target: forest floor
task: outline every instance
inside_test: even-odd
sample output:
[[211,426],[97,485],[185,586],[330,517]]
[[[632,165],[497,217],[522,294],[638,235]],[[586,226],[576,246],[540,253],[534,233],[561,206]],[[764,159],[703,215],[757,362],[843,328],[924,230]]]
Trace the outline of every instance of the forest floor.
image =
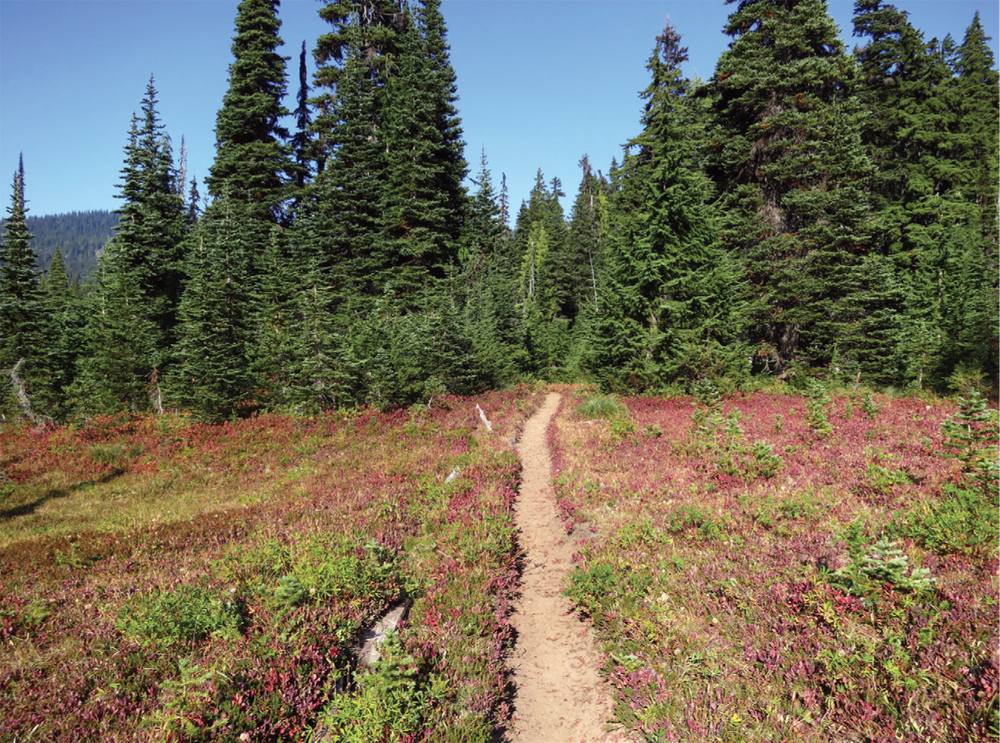
[[632,740],[622,731],[609,731],[609,721],[613,719],[610,697],[597,671],[600,664],[589,625],[575,612],[572,602],[562,595],[580,537],[569,533],[558,518],[551,476],[551,460],[547,442],[547,429],[562,400],[558,393],[549,393],[542,407],[527,422],[517,449],[522,462],[522,480],[515,513],[525,555],[521,596],[512,622],[517,632],[517,644],[508,662],[515,678],[514,719],[502,738],[503,743],[621,743]]

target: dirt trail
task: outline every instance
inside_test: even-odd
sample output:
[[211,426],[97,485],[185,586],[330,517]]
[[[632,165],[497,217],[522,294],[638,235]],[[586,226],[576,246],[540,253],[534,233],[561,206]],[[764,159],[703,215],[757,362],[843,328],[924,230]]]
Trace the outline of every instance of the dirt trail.
[[560,396],[550,392],[543,405],[527,423],[518,450],[522,463],[522,484],[516,508],[517,523],[526,552],[521,598],[512,621],[518,633],[517,644],[508,664],[513,671],[516,688],[514,719],[503,739],[506,743],[616,743],[633,740],[621,732],[608,732],[608,721],[612,719],[610,697],[597,672],[600,660],[593,647],[590,628],[572,610],[572,603],[561,595],[576,547],[557,517],[551,477],[551,462],[546,439],[546,429],[559,404]]

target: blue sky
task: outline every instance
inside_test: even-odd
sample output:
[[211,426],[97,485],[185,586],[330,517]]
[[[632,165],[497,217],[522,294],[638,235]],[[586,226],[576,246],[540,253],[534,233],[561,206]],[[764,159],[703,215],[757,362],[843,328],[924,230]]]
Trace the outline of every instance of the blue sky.
[[[188,173],[202,181],[213,158],[215,116],[226,89],[237,0],[0,0],[0,200],[5,212],[19,152],[24,154],[29,215],[117,208],[117,186],[132,112],[137,111],[151,72],[155,77],[161,118],[173,140],[176,158],[183,135],[188,148]],[[638,133],[641,102],[637,94],[648,84],[645,62],[668,16],[691,51],[686,73],[708,78],[730,39],[721,32],[731,6],[714,0],[442,0],[458,82],[467,160],[475,173],[484,146],[497,189],[505,172],[513,215],[531,190],[537,170],[562,181],[568,214],[580,180],[579,160],[585,152],[594,168],[605,171],[626,141]],[[1000,37],[1000,11],[996,0],[896,0],[928,38],[951,34],[960,42],[977,9],[989,36]],[[290,109],[297,86],[298,54],[303,40],[310,54],[317,37],[329,28],[318,16],[318,0],[283,0],[280,14],[289,74]],[[849,49],[859,41],[850,35],[853,0],[834,0],[828,5]],[[989,43],[997,55],[997,38]]]

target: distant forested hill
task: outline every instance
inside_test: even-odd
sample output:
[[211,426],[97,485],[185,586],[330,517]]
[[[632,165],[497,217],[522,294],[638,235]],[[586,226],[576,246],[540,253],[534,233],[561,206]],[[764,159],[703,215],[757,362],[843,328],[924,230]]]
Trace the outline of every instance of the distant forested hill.
[[112,235],[118,220],[117,214],[105,210],[80,212],[36,217],[31,215],[26,218],[28,230],[34,237],[31,243],[38,257],[39,269],[47,271],[57,247],[62,251],[67,273],[72,278],[85,279],[91,275],[96,267],[98,251],[104,246]]

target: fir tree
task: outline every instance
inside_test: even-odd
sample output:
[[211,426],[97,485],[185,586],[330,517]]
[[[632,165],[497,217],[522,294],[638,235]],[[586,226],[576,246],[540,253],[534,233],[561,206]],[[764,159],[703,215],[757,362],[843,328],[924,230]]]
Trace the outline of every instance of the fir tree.
[[27,229],[23,155],[14,176],[11,201],[4,224],[4,235],[0,247],[0,375],[0,414],[33,417],[40,415],[31,399],[41,388],[47,372],[43,364],[44,355],[45,315],[35,254],[30,243],[32,236]]
[[[922,34],[909,23],[906,13],[880,0],[858,0],[855,5],[855,34],[869,39],[857,52],[861,71],[860,99],[873,113],[862,132],[870,157],[879,167],[868,185],[879,211],[876,250],[891,257],[905,297],[898,312],[899,361],[893,375],[880,380],[943,387],[954,366],[995,367],[988,347],[996,335],[989,308],[991,291],[986,265],[995,240],[996,192],[995,188],[997,111],[995,71],[991,79],[992,58],[975,20],[963,45],[956,50],[951,40],[925,42]],[[970,74],[963,83],[963,69]]]
[[46,291],[50,298],[59,301],[66,301],[72,297],[70,282],[68,277],[62,252],[60,248],[56,247],[52,262],[47,273],[45,285]]
[[568,359],[571,337],[569,320],[566,315],[570,298],[573,294],[568,252],[568,232],[559,198],[565,195],[557,177],[547,184],[540,168],[527,203],[522,203],[516,222],[513,238],[516,253],[520,256],[521,272],[521,306],[525,324],[525,338],[526,348],[531,360],[531,371],[548,375],[555,368],[563,366]]
[[57,248],[46,277],[44,302],[46,319],[43,347],[45,354],[44,366],[47,371],[46,384],[40,395],[48,414],[57,419],[65,417],[69,412],[67,391],[75,380],[77,363],[83,346],[86,321],[83,302],[71,283],[66,272],[61,249]]
[[[413,375],[426,374],[458,385],[460,375],[444,370],[452,365],[451,354],[420,337],[419,330],[461,315],[453,291],[466,198],[461,183],[465,171],[457,112],[454,75],[449,62],[443,21],[436,2],[429,0],[411,14],[405,5],[388,2],[328,3],[321,13],[335,28],[319,40],[315,56],[320,65],[315,82],[327,91],[313,99],[320,108],[313,127],[328,157],[303,205],[303,218],[298,228],[308,258],[322,273],[318,296],[327,298],[341,340],[337,354],[353,372],[364,375],[349,384],[354,394],[381,406],[416,399],[429,393]],[[383,334],[393,327],[398,332],[390,339]],[[463,326],[452,323],[449,334]]]
[[254,248],[266,241],[258,232],[266,228],[253,216],[254,206],[224,193],[210,207],[210,215],[198,227],[188,263],[189,278],[179,310],[180,323],[173,367],[169,381],[170,399],[194,411],[202,420],[217,421],[252,412],[257,403],[252,397],[254,384],[250,366],[250,358],[253,330],[251,266]]
[[450,63],[444,21],[439,9],[439,0],[420,0],[412,23],[400,32],[399,60],[395,73],[388,80],[385,92],[387,102],[385,134],[387,154],[387,184],[384,207],[386,238],[398,273],[406,267],[420,267],[437,279],[442,279],[456,262],[466,196],[462,183],[466,173],[459,117],[455,105],[457,98],[455,75]]
[[214,420],[251,412],[257,403],[252,399],[251,359],[267,348],[252,349],[253,327],[260,313],[254,307],[263,266],[257,265],[268,247],[272,226],[288,223],[285,205],[296,169],[281,118],[289,113],[280,103],[285,91],[285,59],[274,51],[280,44],[277,0],[243,0],[238,7],[229,87],[217,117],[217,150],[207,183],[215,198],[200,218],[191,249],[190,279],[182,304],[183,323],[176,352],[180,363],[171,378],[171,387],[177,399],[193,409],[203,418]]
[[519,264],[507,226],[503,221],[499,195],[495,193],[484,149],[479,173],[474,181],[478,187],[470,199],[464,230],[461,258],[464,284],[463,298],[467,333],[471,339],[477,367],[491,384],[498,386],[510,381],[525,370],[527,362],[523,340],[524,325],[519,306]]
[[982,369],[990,379],[997,379],[1000,318],[998,318],[998,258],[998,209],[1000,182],[998,163],[1000,159],[1000,102],[996,93],[1000,77],[977,12],[956,52],[953,66],[955,72],[949,94],[957,125],[955,148],[960,167],[956,189],[969,206],[967,226],[969,237],[956,257],[957,281],[954,296],[961,308],[945,328],[946,336],[954,341],[949,350],[955,365]]
[[617,188],[610,211],[605,271],[601,281],[600,314],[595,318],[590,365],[606,387],[617,389],[647,389],[685,375],[698,376],[719,370],[705,368],[703,349],[722,337],[719,307],[729,305],[721,272],[723,262],[706,202],[711,186],[696,166],[689,81],[681,76],[680,66],[688,57],[673,26],[666,26],[647,64],[653,79],[642,95],[646,101],[642,133],[629,143],[622,167],[616,170]]
[[285,143],[289,136],[287,129],[281,125],[281,119],[289,114],[281,102],[286,90],[285,59],[275,51],[283,43],[278,34],[281,23],[277,16],[279,0],[241,0],[235,21],[236,31],[232,46],[234,59],[229,69],[229,86],[217,116],[216,131],[216,156],[206,181],[211,195],[217,198],[226,192],[228,198],[245,202],[253,207],[248,213],[251,218],[277,222],[282,221],[283,203],[288,196],[286,184],[294,172],[290,148]]
[[595,312],[598,303],[597,290],[597,277],[601,270],[602,220],[606,212],[609,186],[603,177],[593,171],[588,158],[585,154],[579,164],[582,171],[581,181],[573,207],[569,224],[569,252],[573,259],[572,263],[575,268],[573,278],[575,310],[578,314],[588,307]]
[[867,246],[871,219],[866,193],[859,187],[872,168],[860,144],[860,109],[848,94],[855,70],[822,0],[744,0],[730,16],[725,31],[735,39],[719,59],[710,90],[716,97],[710,173],[721,189],[717,204],[722,220],[722,236],[732,256],[744,262],[744,297],[748,300],[746,338],[781,368],[798,361],[814,368],[826,367],[839,355],[848,374],[863,349],[850,313],[858,301],[845,295],[843,288],[853,284]]
[[87,352],[81,359],[78,394],[87,407],[98,410],[163,408],[159,380],[167,371],[177,323],[177,309],[183,288],[183,246],[185,234],[183,203],[177,188],[170,147],[156,109],[156,95],[152,77],[142,104],[142,118],[133,116],[119,196],[125,202],[120,210],[119,228],[101,256],[96,289],[87,327]]
[[310,89],[308,81],[306,58],[306,42],[303,40],[299,60],[299,87],[296,99],[297,105],[294,113],[296,124],[296,131],[290,140],[296,166],[295,173],[295,183],[298,190],[297,198],[300,199],[306,183],[314,175],[316,158],[315,145],[311,132],[312,118],[312,113],[309,101],[309,95]]

